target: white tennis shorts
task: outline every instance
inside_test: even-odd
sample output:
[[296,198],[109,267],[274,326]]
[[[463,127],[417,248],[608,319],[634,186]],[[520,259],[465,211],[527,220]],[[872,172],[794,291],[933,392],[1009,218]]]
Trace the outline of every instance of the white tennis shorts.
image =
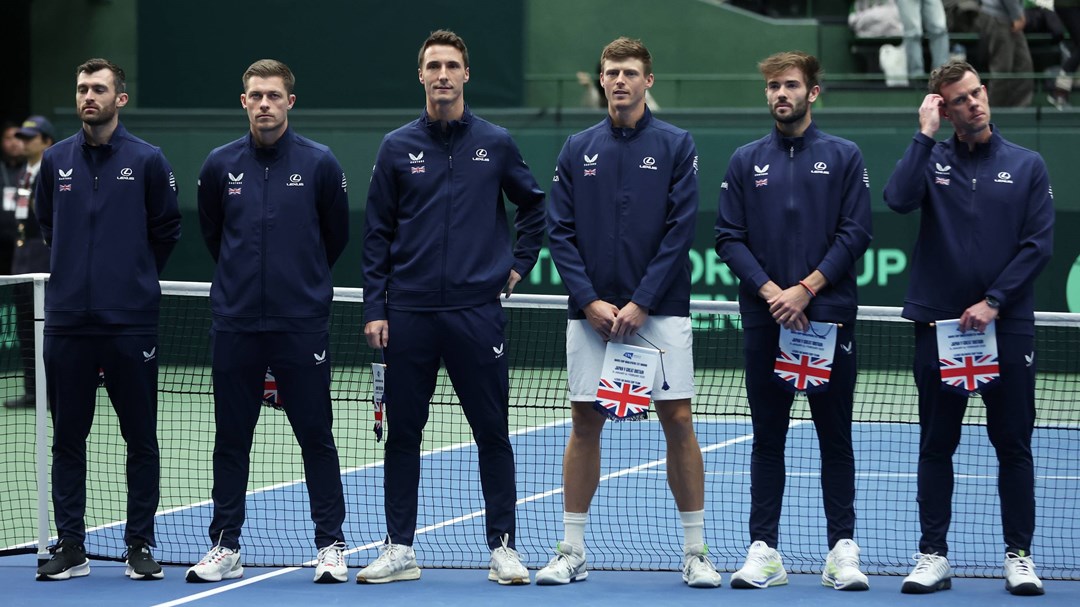
[[[658,365],[653,391],[653,401],[660,401],[692,398],[695,394],[691,322],[689,317],[671,316],[649,316],[636,336],[622,339],[626,344],[650,348],[656,347],[662,350],[662,365]],[[569,393],[569,399],[573,402],[591,402],[595,400],[601,372],[606,343],[587,321],[572,319],[568,321],[566,339]],[[666,379],[669,389],[662,389]],[[642,337],[653,343],[645,342]]]

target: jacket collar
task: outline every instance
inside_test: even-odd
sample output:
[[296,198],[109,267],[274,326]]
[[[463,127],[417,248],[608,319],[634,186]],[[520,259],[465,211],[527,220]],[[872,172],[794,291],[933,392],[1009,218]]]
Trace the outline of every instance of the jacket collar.
[[122,141],[127,138],[127,133],[126,129],[121,122],[118,122],[116,127],[107,143],[99,146],[93,146],[89,144],[86,138],[85,131],[81,127],[75,135],[75,140],[78,145],[85,149],[96,149],[109,152]]
[[263,156],[276,157],[284,154],[289,148],[293,142],[296,136],[291,127],[292,126],[288,126],[279,139],[271,147],[263,147],[257,146],[253,135],[249,130],[247,136],[247,147],[255,153]]
[[801,151],[810,145],[819,137],[820,133],[814,122],[811,122],[801,137],[789,137],[785,136],[774,126],[771,135],[772,144],[788,153],[793,147],[795,151]]
[[1004,140],[995,125],[992,122],[989,127],[991,130],[991,138],[985,143],[976,144],[975,148],[969,151],[968,145],[958,139],[955,133],[947,140],[949,145],[953,148],[954,153],[959,157],[971,158],[984,157],[988,157],[1000,147]]
[[652,118],[652,113],[646,104],[642,117],[638,121],[634,128],[624,127],[619,127],[615,126],[609,114],[605,119],[610,131],[614,137],[619,138],[633,139],[641,132],[650,125]]
[[[432,119],[428,114],[425,107],[421,111],[419,123],[434,136],[442,137],[443,133],[440,121]],[[467,103],[460,119],[449,122],[447,133],[452,133],[459,129],[467,128],[472,121],[473,115]]]

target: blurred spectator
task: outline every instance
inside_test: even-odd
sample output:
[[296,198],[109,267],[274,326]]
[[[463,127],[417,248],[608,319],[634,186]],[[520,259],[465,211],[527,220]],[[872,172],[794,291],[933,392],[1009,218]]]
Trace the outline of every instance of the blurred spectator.
[[[976,21],[976,28],[980,35],[980,56],[991,74],[1028,73],[1033,72],[1033,62],[1024,32],[1025,21],[1022,0],[980,0],[980,13]],[[989,102],[991,107],[1025,107],[1031,104],[1034,91],[1034,83],[1031,78],[997,78],[989,84]]]
[[1055,0],[1054,5],[1054,11],[1059,17],[1064,27],[1068,31],[1070,39],[1068,48],[1069,52],[1068,58],[1064,62],[1055,80],[1053,88],[1047,100],[1060,110],[1068,106],[1069,94],[1072,89],[1073,83],[1072,75],[1080,65],[1080,0]]
[[20,124],[4,121],[2,128],[2,159],[0,159],[0,186],[2,194],[2,207],[0,207],[0,275],[10,275],[12,254],[17,235],[17,225],[15,219],[15,211],[19,181],[24,172],[26,163],[23,142],[16,135]]
[[855,36],[861,38],[892,37],[903,37],[903,29],[897,5],[896,0],[856,0],[852,5],[848,18],[848,23]]
[[929,40],[930,54],[933,67],[943,65],[949,58],[949,36],[944,8],[942,0],[895,0],[903,28],[904,47],[908,73],[915,76],[922,76],[926,74],[923,56],[922,40],[924,31]]

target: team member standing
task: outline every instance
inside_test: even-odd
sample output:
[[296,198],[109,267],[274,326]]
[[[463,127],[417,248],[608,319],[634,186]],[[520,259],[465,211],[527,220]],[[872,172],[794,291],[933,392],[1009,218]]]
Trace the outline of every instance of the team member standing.
[[64,580],[90,573],[84,547],[86,496],[86,442],[93,420],[100,368],[108,378],[106,386],[127,445],[126,473],[128,490],[127,517],[124,539],[128,547],[126,574],[133,579],[161,579],[164,574],[149,550],[155,545],[154,515],[159,499],[159,450],[157,438],[157,330],[161,293],[158,277],[181,234],[175,177],[161,150],[131,135],[119,122],[118,111],[128,103],[123,69],[104,59],[90,59],[77,68],[76,108],[83,128],[44,152],[35,192],[36,214],[44,241],[51,246],[52,273],[45,296],[44,360],[47,388],[53,416],[52,479],[53,506],[58,538],[51,560],[37,569],[37,580]]
[[331,268],[346,246],[348,235],[348,203],[344,171],[328,147],[298,135],[289,127],[288,114],[295,102],[293,72],[282,62],[267,59],[254,62],[243,74],[244,93],[239,98],[249,117],[250,133],[209,153],[199,176],[198,203],[202,233],[217,266],[211,290],[213,369],[216,431],[213,464],[214,515],[208,531],[214,546],[186,575],[189,582],[210,582],[241,577],[240,543],[253,434],[260,414],[265,374],[269,366],[276,377],[284,407],[302,453],[317,548],[316,582],[344,582],[347,578],[342,527],[345,510],[338,455],[332,432],[332,409],[330,389],[329,316],[333,293]]
[[[387,368],[385,393],[390,430],[385,453],[385,508],[388,536],[379,557],[356,575],[358,584],[419,579],[413,547],[417,515],[421,439],[441,359],[455,388],[477,445],[481,480],[486,506],[487,545],[492,549],[488,579],[504,584],[529,584],[529,575],[514,549],[516,492],[514,458],[508,434],[509,385],[505,319],[497,296],[505,283],[507,297],[536,261],[543,236],[543,194],[506,130],[474,115],[465,104],[463,89],[469,78],[468,50],[463,40],[451,31],[437,30],[423,42],[418,56],[419,80],[426,92],[426,106],[420,117],[385,136],[378,153],[368,194],[364,251],[365,336],[370,347],[383,349]],[[512,251],[503,196],[518,206],[514,222],[518,237]]]
[[607,340],[661,349],[667,373],[658,375],[652,397],[666,438],[668,480],[684,530],[683,580],[694,587],[718,587],[722,579],[708,558],[704,537],[704,463],[692,424],[691,399],[694,393],[691,322],[689,316],[691,247],[698,205],[697,155],[691,134],[655,118],[645,104],[645,93],[653,85],[652,56],[639,39],[619,38],[604,47],[601,57],[601,82],[608,100],[608,116],[600,123],[567,139],[560,154],[552,187],[548,221],[551,254],[569,293],[567,351],[572,427],[564,455],[564,539],[556,546],[556,555],[537,575],[537,584],[564,584],[588,577],[584,536],[589,506],[599,483],[601,463],[600,440],[606,416],[594,409]]
[[766,99],[776,126],[768,136],[738,148],[731,158],[720,192],[715,251],[740,279],[739,302],[743,321],[746,386],[754,433],[751,462],[750,546],[745,565],[731,577],[732,587],[763,588],[787,583],[787,575],[777,548],[785,478],[784,451],[794,393],[773,376],[781,327],[806,331],[811,320],[836,324],[836,352],[827,388],[807,395],[821,451],[821,479],[829,549],[822,576],[822,584],[840,590],[867,590],[868,579],[859,569],[859,548],[855,542],[854,461],[851,432],[856,371],[855,326],[857,307],[855,267],[871,241],[871,219],[868,180],[861,152],[855,144],[820,131],[812,120],[811,106],[820,94],[820,64],[815,57],[799,52],[781,52],[766,58],[758,66],[766,82]]
[[[931,73],[928,93],[919,109],[919,128],[885,187],[884,198],[889,207],[900,213],[922,210],[903,316],[915,322],[914,378],[919,392],[920,435],[918,489],[921,534],[917,564],[901,585],[904,593],[926,593],[951,587],[947,537],[950,524],[954,480],[952,457],[958,445],[968,396],[943,390],[934,321],[959,318],[959,330],[982,330],[995,321],[1000,379],[983,389],[988,435],[999,460],[999,489],[1005,549],[1004,570],[1007,590],[1016,595],[1044,594],[1031,557],[1031,546],[1035,525],[1034,468],[1031,446],[1035,415],[1034,282],[1051,257],[1054,214],[1049,175],[1040,155],[1006,140],[991,123],[987,90],[970,64],[952,60]],[[934,139],[943,117],[951,122],[956,135],[938,143]]]

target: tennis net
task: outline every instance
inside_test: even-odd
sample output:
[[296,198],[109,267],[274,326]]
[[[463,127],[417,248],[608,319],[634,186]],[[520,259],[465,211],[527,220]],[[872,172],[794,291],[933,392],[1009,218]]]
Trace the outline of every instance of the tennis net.
[[[913,354],[912,329],[895,308],[862,307],[856,328],[859,362],[854,431],[857,477],[857,534],[865,569],[874,574],[907,573],[917,546],[916,468],[918,445],[917,398],[910,371]],[[209,547],[214,422],[210,367],[208,283],[165,283],[159,343],[159,431],[162,470],[155,556],[167,563],[194,563]],[[562,531],[562,455],[570,427],[565,368],[565,297],[517,295],[505,301],[511,374],[511,428],[517,466],[517,547],[530,568],[543,566]],[[748,544],[749,464],[752,434],[743,380],[741,333],[737,305],[729,302],[695,301],[693,307],[696,379],[695,424],[706,467],[706,535],[710,556],[720,569],[738,569]],[[1034,438],[1038,515],[1034,554],[1045,578],[1080,578],[1080,533],[1074,505],[1080,491],[1080,412],[1075,404],[1080,388],[1080,314],[1039,314],[1038,331],[1037,427]],[[593,502],[587,536],[591,569],[674,570],[680,567],[681,541],[677,511],[666,484],[664,436],[654,415],[646,422],[608,424],[604,432],[601,483]],[[336,437],[348,510],[345,527],[351,567],[369,563],[384,533],[382,443],[375,440],[369,364],[378,359],[362,337],[362,292],[337,288],[331,326],[331,356]],[[416,551],[422,567],[486,568],[488,559],[475,447],[449,380],[441,374],[425,434]],[[254,566],[300,566],[316,555],[300,454],[283,411],[264,408],[253,447],[246,522],[241,540],[244,564]],[[1003,548],[997,492],[997,460],[986,436],[982,401],[973,397],[968,408],[961,445],[955,457],[956,484],[949,556],[957,575],[1000,575]],[[39,552],[39,537],[53,537],[47,488],[38,475],[47,468],[52,426],[46,409],[3,409],[4,489],[0,494],[0,548],[7,552]],[[779,548],[792,572],[819,573],[828,548],[821,499],[818,446],[805,397],[796,397],[786,451],[787,478]],[[125,510],[124,445],[104,388],[99,390],[96,420],[88,442],[87,551],[96,558],[121,559]],[[22,393],[24,383],[14,303],[34,293],[3,278],[0,289],[0,396],[7,400]]]

